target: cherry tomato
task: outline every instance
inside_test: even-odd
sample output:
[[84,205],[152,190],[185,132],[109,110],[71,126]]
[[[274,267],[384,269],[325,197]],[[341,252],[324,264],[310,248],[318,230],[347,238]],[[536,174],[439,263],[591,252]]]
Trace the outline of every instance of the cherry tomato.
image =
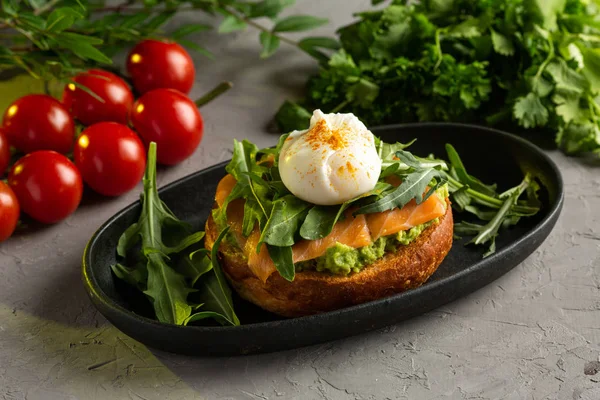
[[66,153],[70,151],[72,146],[75,130],[73,119],[63,105],[57,100],[50,96],[41,94],[32,94],[20,98],[10,105],[4,114],[3,121],[4,131],[11,145],[25,153],[29,153],[38,150],[53,150],[60,153]]
[[193,85],[195,77],[195,70],[193,62],[189,54],[183,47],[176,43],[154,40],[144,40],[136,45],[129,53],[127,61],[127,70],[133,82],[135,88],[141,95],[156,88],[170,88],[178,90],[185,94],[189,93]]
[[15,195],[12,189],[2,181],[0,181],[0,242],[4,241],[12,235],[17,225],[20,212],[19,204]]
[[92,69],[84,73],[77,75],[74,79],[75,82],[84,86],[104,100],[104,102],[102,102],[77,86],[73,83],[67,84],[63,92],[63,104],[71,111],[72,115],[84,125],[90,125],[104,121],[112,121],[127,124],[128,114],[134,100],[133,95],[127,83],[115,74],[99,69]]
[[107,196],[118,196],[134,188],[143,177],[146,164],[146,153],[143,143],[135,133],[125,125],[112,122],[103,122],[91,126],[83,131],[75,146],[74,156],[76,165],[81,172],[84,181],[95,191]]
[[22,210],[34,219],[44,223],[54,223],[64,219],[76,210],[82,197],[83,185],[81,175],[73,163],[65,156],[53,151],[37,151],[24,156],[14,164],[9,174],[8,182],[18,198]]
[[0,130],[0,177],[2,177],[8,166],[10,162],[10,147],[7,139],[1,128]]
[[157,159],[159,163],[169,165],[177,164],[191,156],[201,141],[203,134],[203,120],[195,104],[187,96],[173,89],[156,89],[142,95],[133,106],[130,119],[135,129],[147,145],[153,141],[157,143]]

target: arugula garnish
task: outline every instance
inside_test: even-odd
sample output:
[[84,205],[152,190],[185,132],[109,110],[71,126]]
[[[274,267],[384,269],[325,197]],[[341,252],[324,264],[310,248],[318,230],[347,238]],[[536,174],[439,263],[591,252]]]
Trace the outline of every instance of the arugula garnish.
[[[146,172],[143,180],[144,188],[141,198],[142,210],[138,221],[130,226],[120,237],[117,248],[117,255],[122,259],[133,258],[137,260],[131,268],[121,263],[111,266],[115,275],[144,293],[152,304],[157,319],[161,322],[182,325],[205,318],[213,318],[223,324],[240,325],[232,306],[231,293],[220,270],[216,256],[218,247],[224,233],[216,240],[211,258],[204,249],[194,251],[190,250],[204,238],[204,231],[193,232],[191,225],[178,219],[159,197],[156,184],[156,143],[152,142],[149,147]],[[193,304],[188,297],[195,296],[200,300],[200,304]]]
[[[516,224],[522,216],[531,216],[538,212],[540,205],[536,195],[540,187],[528,173],[520,184],[500,194],[496,193],[496,185],[486,185],[478,179],[468,174],[458,154],[452,145],[446,143],[446,148],[451,167],[447,177],[449,184],[449,189],[455,208],[459,211],[465,211],[474,215],[479,219],[487,223],[482,225],[466,221],[456,223],[454,227],[455,234],[475,235],[468,244],[482,245],[489,243],[488,249],[484,254],[484,258],[494,253],[496,248],[495,240],[501,227],[505,227]],[[528,200],[519,204],[519,198],[525,191]]]
[[[440,187],[445,182],[445,178],[440,171],[432,168],[419,168],[404,177],[401,184],[386,195],[373,203],[363,206],[356,211],[357,214],[363,214],[387,211],[396,208],[402,208],[412,200],[415,199],[418,205],[424,201]],[[428,187],[433,179],[437,179],[436,183],[428,189]]]

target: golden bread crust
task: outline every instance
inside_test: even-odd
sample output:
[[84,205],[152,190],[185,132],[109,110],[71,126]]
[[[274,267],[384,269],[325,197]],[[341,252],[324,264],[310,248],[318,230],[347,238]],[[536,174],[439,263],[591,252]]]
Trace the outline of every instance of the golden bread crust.
[[[226,241],[222,242],[219,250],[222,269],[229,281],[240,296],[264,309],[286,317],[296,317],[330,311],[382,298],[420,286],[435,272],[451,248],[453,240],[453,218],[451,208],[448,203],[446,214],[439,218],[438,222],[425,229],[411,244],[399,247],[396,253],[387,253],[384,257],[365,267],[358,273],[342,276],[313,271],[298,271],[293,282],[288,282],[277,273],[273,273],[265,283],[256,277],[247,266],[247,261],[240,250]],[[211,249],[219,233],[213,220],[210,216],[206,224],[205,247]]]

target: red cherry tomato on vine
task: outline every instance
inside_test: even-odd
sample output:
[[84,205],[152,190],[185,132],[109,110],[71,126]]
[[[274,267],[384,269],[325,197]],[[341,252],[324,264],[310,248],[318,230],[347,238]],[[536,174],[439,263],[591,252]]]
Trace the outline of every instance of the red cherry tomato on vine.
[[131,121],[135,129],[147,145],[153,141],[157,143],[157,159],[160,164],[173,165],[186,159],[193,154],[201,141],[203,134],[203,120],[195,104],[185,95],[175,90],[169,89],[156,89],[145,94],[137,100],[132,109],[131,116]]
[[84,181],[95,191],[107,196],[118,196],[134,188],[143,177],[146,164],[146,153],[143,143],[135,133],[125,125],[112,122],[103,122],[91,126],[84,130],[76,143],[74,152],[75,164],[81,172]]
[[86,87],[105,102],[102,102],[77,86],[73,83],[67,84],[63,92],[63,104],[71,111],[72,115],[84,125],[91,125],[99,122],[110,121],[127,124],[128,114],[134,100],[131,90],[125,81],[113,73],[99,69],[92,69],[84,73],[77,75],[73,80],[77,83]]
[[178,90],[185,94],[189,93],[193,85],[195,77],[195,70],[193,61],[187,51],[177,43],[154,40],[144,40],[136,45],[130,52],[127,59],[127,70],[137,91],[142,94],[154,89],[161,88],[170,88]]
[[10,149],[8,141],[1,128],[0,130],[0,177],[2,177],[8,166],[10,162]]
[[37,151],[24,156],[15,163],[10,172],[8,179],[8,183],[15,193],[18,199],[22,210],[34,219],[44,223],[54,223],[64,219],[76,210],[82,197],[83,185],[81,175],[73,163],[66,157],[53,151]]
[[50,96],[41,94],[33,94],[22,97],[11,104],[4,113],[3,124],[4,131],[11,145],[23,152],[28,153],[39,150],[53,150],[60,153],[66,153],[70,151],[72,146],[75,130],[73,119],[63,105],[57,100]]
[[20,210],[18,201],[12,189],[2,181],[0,181],[0,243],[11,236],[17,226]]

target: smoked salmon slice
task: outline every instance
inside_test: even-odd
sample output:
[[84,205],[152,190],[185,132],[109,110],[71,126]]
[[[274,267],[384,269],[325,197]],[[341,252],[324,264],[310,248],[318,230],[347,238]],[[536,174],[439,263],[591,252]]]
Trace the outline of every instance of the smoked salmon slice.
[[321,239],[315,240],[302,240],[293,245],[293,262],[299,262],[313,259],[324,255],[327,249],[333,246],[338,242],[345,245],[355,248],[363,247],[373,243],[364,214],[353,217],[349,214],[344,220],[335,224],[331,233],[327,236]]
[[[336,242],[355,248],[363,247],[372,243],[371,236],[368,229],[364,215],[359,215],[355,218],[349,217],[335,225],[331,233],[323,239],[315,240],[302,240],[296,243],[292,247],[293,259],[294,263],[314,259],[324,255],[328,248],[336,244]],[[244,247],[244,252],[248,258],[248,265],[251,271],[260,279],[265,282],[272,273],[276,271],[275,265],[269,255],[265,244],[262,244],[259,253],[255,253],[260,237],[260,232],[256,227],[247,240]]]
[[[395,209],[371,214],[352,216],[351,211],[347,212],[345,219],[336,223],[331,233],[323,239],[315,240],[302,240],[292,245],[293,259],[294,263],[314,259],[324,255],[327,249],[339,243],[355,248],[365,247],[381,237],[396,233],[430,221],[443,215],[446,211],[446,201],[436,195],[432,195],[419,205],[414,199],[401,209]],[[271,274],[277,270],[268,253],[266,245],[262,244],[258,254],[256,250],[261,236],[258,225],[246,239],[241,233],[242,229],[244,199],[236,199],[228,205],[227,218],[231,231],[248,259],[248,267],[259,279],[265,282]],[[218,184],[215,199],[218,205],[222,206],[236,183],[235,178],[228,173]]]
[[217,186],[215,198],[218,206],[221,207],[237,182],[234,176],[228,173],[224,178],[223,177]]
[[420,204],[417,204],[414,199],[400,209],[395,209],[377,213],[367,214],[366,221],[373,240],[376,240],[381,237],[394,234],[399,232],[430,221],[444,215],[446,211],[446,201],[435,194]]

